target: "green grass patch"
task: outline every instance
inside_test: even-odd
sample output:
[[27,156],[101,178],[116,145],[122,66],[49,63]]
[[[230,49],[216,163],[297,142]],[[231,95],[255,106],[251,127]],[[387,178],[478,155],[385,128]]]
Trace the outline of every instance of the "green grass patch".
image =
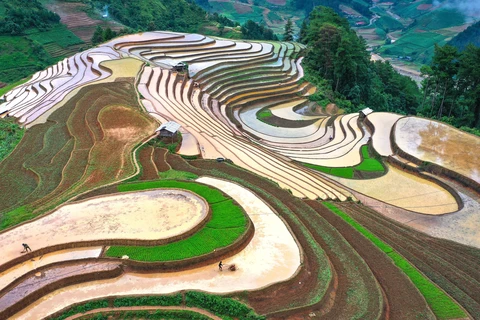
[[[215,314],[219,316],[223,319],[230,319],[235,318],[239,319],[262,320],[266,317],[257,315],[254,310],[237,300],[230,298],[199,292],[189,291],[185,293],[185,304],[181,293],[169,295],[155,296],[137,296],[116,298],[113,302],[113,310],[108,312],[99,312],[90,319],[111,319],[107,317],[112,314],[114,318],[129,319],[179,319],[198,320],[211,319],[211,318],[198,313],[187,310],[158,310],[154,312],[146,310],[115,311],[115,308],[128,307],[155,306],[181,306],[185,305],[205,310]],[[101,299],[92,301],[70,308],[58,317],[52,318],[52,320],[63,320],[69,317],[97,309],[110,307],[109,299]]]
[[22,138],[25,132],[26,131],[13,121],[13,119],[9,118],[4,119],[0,118],[0,162],[8,156],[14,149],[18,144]]
[[368,149],[368,145],[363,145],[360,150],[362,155],[363,160],[359,165],[351,167],[340,167],[336,168],[317,165],[307,163],[303,163],[303,165],[312,169],[319,171],[339,177],[353,179],[355,171],[381,172],[383,172],[384,168],[381,162],[375,158],[371,158]]
[[121,192],[141,190],[156,188],[176,188],[189,190],[205,198],[209,205],[212,211],[212,216],[210,221],[200,230],[192,236],[182,240],[167,244],[158,246],[114,246],[109,248],[106,253],[106,256],[113,257],[120,257],[127,254],[132,260],[145,261],[174,261],[186,259],[207,254],[212,252],[216,249],[228,246],[232,244],[246,231],[247,219],[242,210],[239,206],[233,203],[233,200],[226,197],[219,191],[208,186],[193,182],[189,182],[169,180],[162,180],[160,181],[151,181],[119,185],[117,190]]
[[258,111],[256,115],[258,120],[263,120],[267,118],[272,117],[273,115],[270,109],[264,109],[259,111]]
[[466,313],[462,310],[460,306],[445,293],[440,289],[429,279],[420,272],[408,261],[391,247],[369,231],[347,214],[342,211],[332,204],[327,202],[322,203],[329,209],[340,217],[376,245],[379,249],[385,253],[394,261],[395,265],[401,269],[410,279],[424,297],[435,315],[440,319],[454,319],[467,317]]
[[16,87],[20,85],[25,83],[30,80],[31,77],[26,77],[26,78],[19,80],[6,86],[2,88],[0,88],[0,96],[2,96],[6,93],[10,91]]
[[39,44],[44,45],[51,43],[55,43],[64,48],[74,45],[84,43],[84,42],[63,25],[59,25],[47,31],[34,33],[28,35],[28,38],[39,43]]
[[190,172],[174,170],[175,169],[171,169],[169,170],[164,172],[160,172],[158,173],[160,178],[163,179],[184,180],[194,180],[198,178],[198,175],[195,174]]

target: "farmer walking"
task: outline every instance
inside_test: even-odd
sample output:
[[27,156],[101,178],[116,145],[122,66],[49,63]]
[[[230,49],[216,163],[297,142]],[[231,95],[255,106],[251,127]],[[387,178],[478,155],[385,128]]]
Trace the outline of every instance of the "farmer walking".
[[223,269],[223,264],[221,260],[218,265],[219,269],[219,271],[222,271]]

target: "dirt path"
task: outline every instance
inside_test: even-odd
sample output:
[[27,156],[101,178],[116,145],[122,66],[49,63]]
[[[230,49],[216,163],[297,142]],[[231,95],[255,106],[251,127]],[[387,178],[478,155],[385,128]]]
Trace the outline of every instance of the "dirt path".
[[161,310],[184,310],[193,311],[204,315],[214,320],[220,320],[223,319],[205,310],[198,308],[178,306],[157,306],[153,307],[149,306],[138,306],[136,307],[129,307],[107,308],[96,309],[80,314],[78,314],[65,318],[65,320],[72,320],[77,319],[85,317],[84,316],[97,314],[102,312],[121,311],[129,311],[148,310],[152,311]]

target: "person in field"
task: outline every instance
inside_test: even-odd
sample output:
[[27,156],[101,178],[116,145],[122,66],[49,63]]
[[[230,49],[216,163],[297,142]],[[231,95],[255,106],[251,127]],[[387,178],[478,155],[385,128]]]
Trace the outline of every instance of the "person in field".
[[24,243],[21,245],[24,247],[24,251],[21,252],[26,252],[30,251],[30,252],[32,251],[28,244]]
[[218,265],[220,271],[224,270],[223,269],[223,264],[221,260]]

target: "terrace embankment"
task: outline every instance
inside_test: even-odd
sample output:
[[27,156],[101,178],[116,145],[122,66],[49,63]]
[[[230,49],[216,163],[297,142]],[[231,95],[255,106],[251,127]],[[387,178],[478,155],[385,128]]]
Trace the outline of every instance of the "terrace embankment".
[[338,206],[358,222],[396,250],[423,273],[464,307],[474,319],[480,318],[480,299],[478,290],[480,286],[480,272],[477,267],[480,263],[480,249],[470,247],[446,240],[435,238],[414,230],[402,224],[381,215],[367,207],[352,203],[339,204]]
[[[37,317],[43,317],[60,310],[74,303],[106,296],[117,295],[148,294],[164,294],[186,289],[196,289],[222,293],[238,290],[250,290],[264,287],[273,283],[287,279],[292,276],[300,265],[300,252],[296,242],[285,225],[271,209],[251,192],[233,183],[211,178],[201,178],[204,183],[215,185],[227,194],[231,195],[249,214],[255,226],[256,231],[251,241],[244,250],[230,258],[223,260],[226,266],[232,263],[236,264],[238,269],[234,273],[227,270],[222,272],[218,271],[217,263],[203,267],[185,271],[156,274],[147,274],[127,272],[115,279],[79,284],[64,288],[47,295],[41,300],[34,303],[16,316],[20,319],[27,319],[33,315]],[[267,258],[272,262],[260,268],[257,262]]]
[[207,220],[209,209],[207,203],[200,197],[190,192],[179,190],[148,190],[139,192],[124,193],[91,199],[66,205],[50,214],[0,234],[0,245],[5,249],[0,261],[0,265],[23,255],[18,248],[18,243],[28,243],[35,250],[53,247],[57,250],[61,247],[82,246],[81,242],[86,246],[108,244],[133,244],[150,243],[154,241],[166,240],[189,232]]
[[[247,301],[258,313],[267,314],[269,318],[286,318],[307,317],[311,312],[329,318],[349,318],[357,316],[364,318],[380,316],[383,312],[383,304],[382,295],[373,276],[364,262],[346,241],[322,218],[301,200],[292,196],[288,191],[280,188],[275,184],[256,175],[231,165],[217,164],[211,161],[195,160],[189,164],[175,156],[171,156],[166,159],[174,169],[227,178],[252,189],[286,221],[299,242],[304,252],[302,267],[296,275],[287,281],[274,284],[264,289],[250,292],[246,296],[238,294],[238,297]],[[353,290],[355,294],[350,296],[347,304],[347,293]]]
[[142,113],[138,104],[132,79],[115,82],[88,86],[82,89],[71,99],[50,115],[47,122],[36,125],[29,129],[16,149],[0,165],[0,188],[9,192],[0,194],[0,212],[2,228],[9,227],[36,216],[85,191],[110,183],[124,179],[134,174],[137,169],[132,154],[137,145],[150,136],[156,127],[155,121]]

